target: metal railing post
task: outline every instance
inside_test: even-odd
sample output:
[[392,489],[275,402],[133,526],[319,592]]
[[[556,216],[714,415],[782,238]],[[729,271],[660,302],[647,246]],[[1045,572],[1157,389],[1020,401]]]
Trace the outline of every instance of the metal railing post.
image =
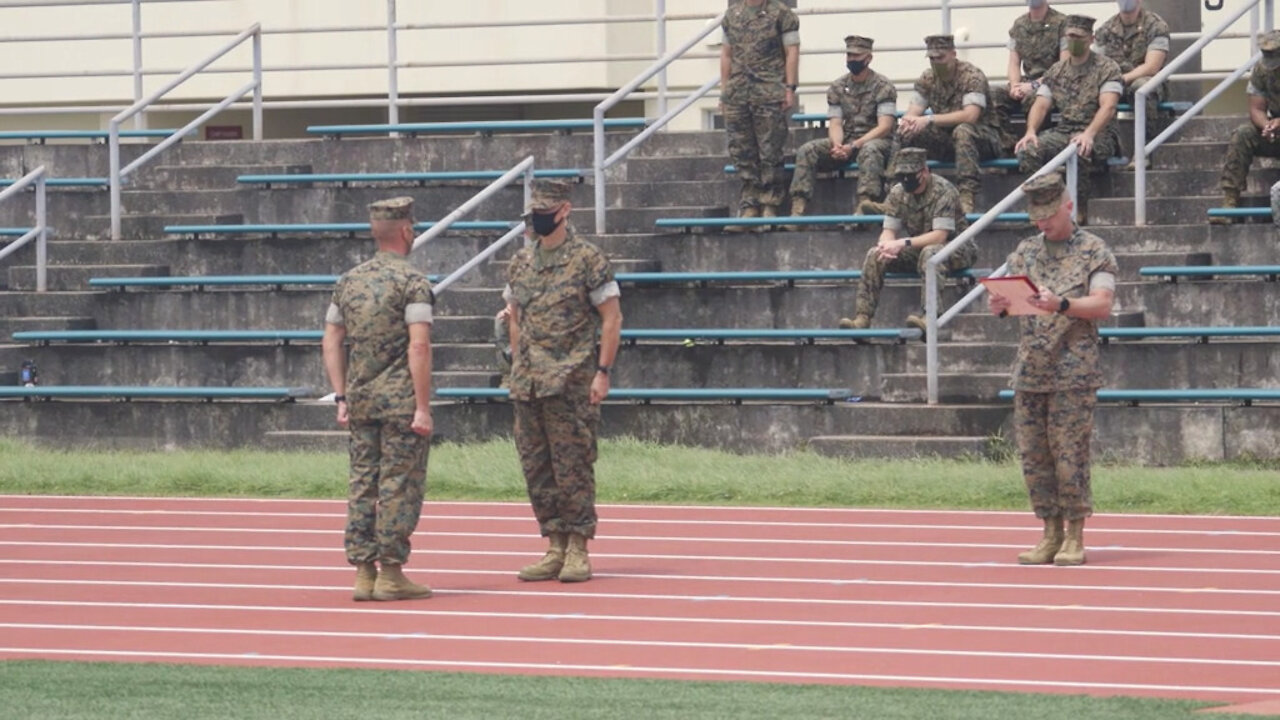
[[262,54],[262,35],[260,27],[254,32],[252,42],[253,68],[253,81],[254,85],[252,101],[253,105],[252,110],[253,136],[255,141],[261,141],[263,137],[263,121]]
[[[667,38],[666,15],[666,0],[655,0],[656,8],[656,57],[662,57],[666,54]],[[665,67],[658,74],[658,109],[657,114],[661,116],[666,114],[667,110],[668,81],[667,71]]]
[[[143,96],[142,51],[141,0],[132,0],[132,30],[134,102],[140,100]],[[143,130],[146,126],[145,115],[141,113],[134,117],[134,127]]]
[[1146,117],[1147,113],[1146,102],[1147,95],[1143,93],[1144,87],[1134,94],[1133,106],[1134,110],[1134,127],[1135,202],[1134,221],[1135,225],[1140,227],[1146,225],[1146,176],[1147,156]]
[[1068,193],[1073,206],[1072,215],[1073,220],[1078,218],[1079,202],[1078,184],[1079,182],[1079,155],[1078,153],[1070,155],[1066,163],[1067,170],[1066,175],[1066,184]]
[[951,4],[950,0],[941,0],[941,8],[942,34],[952,34],[952,29]]
[[928,263],[924,269],[924,278],[926,294],[925,308],[926,320],[926,398],[928,404],[933,405],[939,403],[939,350],[937,337],[938,327],[937,323],[938,311],[938,286],[936,266],[932,263]]
[[1265,20],[1265,26],[1267,30],[1275,29],[1274,4],[1274,0],[1265,0],[1265,10],[1264,14]]
[[523,177],[527,183],[535,168],[534,156],[528,156],[511,168],[501,176],[490,183],[469,199],[414,239],[410,252],[443,233],[455,222],[495,194]]
[[110,231],[112,240],[121,240],[121,185],[122,179],[119,140],[120,121],[113,117],[108,124],[110,208]]
[[523,179],[523,200],[521,208],[523,214],[524,208],[528,207],[532,197],[532,184],[534,177],[534,166],[530,164],[525,173]]
[[593,135],[594,145],[593,174],[595,214],[595,230],[597,235],[602,235],[606,233],[606,226],[605,159],[604,108],[598,104],[593,111]]
[[1251,54],[1258,52],[1257,41],[1257,37],[1261,26],[1259,5],[1255,3],[1252,7],[1250,13],[1250,50]]
[[[396,0],[387,0],[388,85],[388,124],[395,124],[399,123],[398,108],[398,54],[397,9]],[[398,136],[394,132],[392,136]]]
[[41,173],[36,182],[35,214],[38,231],[36,242],[37,292],[47,292],[47,239],[48,233],[46,203],[46,177]]

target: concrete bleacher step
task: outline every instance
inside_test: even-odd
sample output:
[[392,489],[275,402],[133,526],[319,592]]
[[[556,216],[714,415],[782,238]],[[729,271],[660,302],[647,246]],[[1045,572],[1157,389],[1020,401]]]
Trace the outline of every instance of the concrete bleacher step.
[[96,329],[97,325],[95,318],[88,316],[61,316],[47,315],[45,316],[30,316],[26,317],[14,316],[0,318],[0,341],[6,340],[13,332],[36,331],[87,330]]
[[[1208,223],[1207,209],[1221,205],[1221,196],[1148,197],[1146,209],[1148,222],[1153,224],[1170,225],[1203,225]],[[1132,198],[1119,198],[1097,197],[1088,202],[1088,224],[1100,226],[1133,225],[1135,216],[1134,202]]]
[[662,183],[638,182],[612,183],[607,187],[606,202],[609,209],[618,208],[656,206],[679,206],[702,205],[719,207],[737,203],[737,190],[722,182],[710,182],[674,178]]
[[484,370],[432,370],[432,384],[433,388],[450,387],[496,387],[500,378],[495,369],[488,369]]
[[[239,224],[245,222],[244,215],[240,213],[230,213],[214,215],[202,214],[142,214],[135,211],[123,214],[121,220],[121,238],[127,240],[146,240],[151,241],[166,238],[164,228],[169,225],[222,224]],[[90,239],[110,239],[110,217],[106,215],[91,215],[84,218],[86,228],[83,236]]]
[[[996,400],[999,391],[1008,388],[1010,375],[1007,368],[1000,372],[971,372],[963,373],[953,372],[949,365],[939,376],[939,400],[946,403],[987,402]],[[911,403],[925,401],[927,397],[926,375],[923,371],[903,373],[885,373],[881,375],[882,387],[882,400],[886,402]]]
[[[1204,196],[1221,197],[1220,182],[1221,168],[1205,169],[1189,169],[1161,169],[1149,170],[1147,174],[1147,190],[1149,199],[1171,196]],[[1133,171],[1113,170],[1100,181],[1100,196],[1133,198],[1137,175]],[[1273,168],[1253,167],[1248,176],[1248,186],[1243,196],[1263,198],[1268,196],[1270,186],[1280,179],[1280,169]]]
[[[49,290],[89,290],[88,280],[92,277],[113,276],[163,276],[171,273],[168,265],[138,264],[136,265],[48,265],[47,270],[47,281]],[[36,286],[36,266],[17,265],[7,268],[10,289],[14,291],[34,290]]]
[[676,179],[687,182],[708,182],[723,183],[729,177],[723,172],[727,159],[723,151],[718,154],[669,157],[632,157],[627,160],[624,169],[626,182],[637,183],[658,183]]
[[[655,207],[631,207],[611,209],[608,214],[608,224],[611,231],[641,232],[653,230],[656,219],[670,217],[692,217],[696,218],[719,217],[727,217],[729,210],[727,206],[677,206]],[[590,208],[575,208],[570,217],[577,228],[594,229],[594,210]]]
[[292,164],[248,164],[192,165],[161,164],[147,167],[139,171],[130,187],[137,189],[165,189],[179,191],[199,191],[221,188],[235,188],[237,176],[248,174],[304,174],[313,172],[311,163],[296,163]]
[[[967,343],[1018,343],[1018,321],[1014,318],[998,318],[986,312],[984,303],[980,301],[959,315],[943,331],[945,344],[940,352],[946,353],[948,348]],[[1102,326],[1125,327],[1139,327],[1145,325],[1157,325],[1161,323],[1149,319],[1143,309],[1120,304],[1114,311],[1112,317]],[[1129,286],[1142,286],[1144,282],[1123,284]]]
[[1220,170],[1227,148],[1227,137],[1224,136],[1220,141],[1179,142],[1167,144],[1157,149],[1148,159],[1148,169],[1164,170],[1177,169]]
[[1113,250],[1120,272],[1118,277],[1122,281],[1131,281],[1140,279],[1139,271],[1142,267],[1158,265],[1162,266],[1205,265],[1213,263],[1213,254],[1209,252],[1179,252],[1149,253],[1117,252]]
[[984,458],[992,455],[993,438],[980,436],[905,436],[879,435],[847,435],[843,436],[816,436],[808,439],[807,446],[815,452],[824,456],[854,459],[897,459],[937,457],[954,458],[961,457]]

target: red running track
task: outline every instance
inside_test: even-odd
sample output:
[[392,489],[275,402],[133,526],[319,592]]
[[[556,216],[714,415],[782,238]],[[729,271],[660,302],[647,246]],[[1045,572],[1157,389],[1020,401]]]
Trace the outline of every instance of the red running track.
[[427,503],[409,574],[434,586],[433,599],[398,603],[353,603],[341,546],[344,505],[329,501],[233,500],[0,496],[0,658],[420,669],[481,672],[852,684],[1188,698],[1238,703],[1280,699],[1280,518],[1097,515],[1087,529],[1090,563],[1079,568],[1019,567],[1013,557],[1037,539],[1038,523],[1027,513],[623,506],[601,507],[603,536],[591,545],[595,579],[586,584],[520,583],[513,571],[541,554],[543,546],[526,506],[514,503]]

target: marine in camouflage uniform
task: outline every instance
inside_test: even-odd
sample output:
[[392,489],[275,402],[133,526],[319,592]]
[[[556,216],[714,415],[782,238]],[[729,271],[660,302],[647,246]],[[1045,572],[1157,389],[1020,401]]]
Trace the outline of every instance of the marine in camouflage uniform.
[[837,170],[854,161],[858,164],[857,200],[854,204],[855,209],[864,201],[879,201],[883,195],[883,181],[892,144],[890,139],[896,119],[897,92],[892,81],[869,68],[874,40],[851,34],[845,38],[847,65],[850,71],[833,82],[827,92],[829,137],[806,142],[797,152],[795,172],[790,187],[792,201],[791,216],[802,216],[813,193],[815,172]]
[[[1019,345],[1011,382],[1015,392],[1014,423],[1024,478],[1034,512],[1044,523],[1044,537],[1034,549],[1018,556],[1021,563],[1071,565],[1084,563],[1083,526],[1093,510],[1090,480],[1090,447],[1097,390],[1102,384],[1098,319],[1109,316],[1119,266],[1103,239],[1072,224],[1070,202],[1061,174],[1051,173],[1033,178],[1022,186],[1028,197],[1030,217],[1043,232],[1022,241],[1007,260],[1009,276],[1026,275],[1040,292],[1031,302],[1042,314],[1024,315],[1019,318]],[[991,310],[1004,316],[1008,306],[991,297]]]
[[[1050,7],[1044,2],[1042,11],[1034,7],[1028,12],[1018,17],[1010,28],[1007,46],[1009,53],[1009,84],[991,86],[991,103],[999,118],[1002,135],[1002,150],[1011,150],[1014,139],[1011,134],[1013,125],[1012,114],[1027,115],[1034,103],[1040,79],[1050,67],[1060,59],[1065,49],[1064,31],[1066,15]],[[1014,98],[1012,90],[1016,87],[1022,98]],[[1031,15],[1036,12],[1044,12],[1038,20]]]
[[549,538],[549,550],[541,562],[522,568],[518,577],[525,580],[585,581],[591,577],[586,542],[595,536],[597,526],[594,467],[600,404],[609,390],[609,373],[616,354],[621,329],[620,292],[605,254],[579,236],[567,220],[570,211],[568,182],[538,180],[528,210],[535,242],[517,253],[508,270],[508,283],[504,293],[512,321],[513,361],[509,386],[514,409],[514,435],[530,500],[542,535]]
[[[920,273],[922,277],[928,270],[928,261],[953,238],[967,227],[965,215],[960,208],[958,191],[949,181],[928,171],[924,149],[906,147],[898,155],[893,171],[900,180],[890,191],[887,199],[883,231],[878,243],[867,252],[858,288],[853,318],[841,318],[839,324],[844,329],[861,329],[869,327],[877,307],[886,272]],[[976,258],[977,248],[975,241],[968,240],[937,269],[939,298],[947,273],[971,267]],[[924,310],[907,316],[906,325],[925,331]],[[925,307],[927,296],[926,285],[921,286],[921,307]],[[907,186],[917,183],[918,187],[908,190]]]
[[[1133,103],[1136,91],[1148,83],[1163,66],[1171,47],[1170,28],[1166,21],[1157,14],[1141,7],[1141,0],[1127,0],[1137,6],[1136,16],[1127,22],[1121,13],[1113,16],[1097,29],[1096,42],[1099,53],[1113,60],[1120,66],[1125,86],[1123,101]],[[1169,85],[1166,81],[1146,98],[1146,126],[1149,135],[1154,134],[1159,126],[1159,104],[1167,99]],[[1146,63],[1148,53],[1157,52],[1159,60],[1154,68],[1135,76],[1134,71]],[[1120,5],[1123,12],[1126,0],[1121,0]]]
[[[1247,188],[1247,175],[1255,156],[1280,157],[1280,29],[1259,33],[1258,44],[1263,56],[1252,72],[1248,87],[1250,122],[1236,128],[1231,135],[1224,162],[1220,183],[1224,196],[1223,207],[1238,207],[1241,193]],[[1213,218],[1211,222],[1229,224],[1230,218]],[[1276,202],[1277,192],[1272,188],[1273,209]],[[1276,220],[1280,222],[1280,216],[1273,211]]]
[[[429,330],[432,319],[433,295],[427,278],[410,264],[406,257],[412,246],[412,198],[397,198],[370,204],[370,216],[379,249],[374,257],[340,276],[326,315],[325,366],[339,403],[339,421],[349,425],[350,468],[347,521],[344,542],[348,562],[357,567],[356,600],[388,600],[430,596],[430,588],[411,583],[400,573],[410,554],[410,537],[417,526],[424,496],[431,427],[429,405],[431,364]],[[343,351],[343,340],[350,341],[349,355]],[[382,565],[375,577],[374,561]]]
[[[1000,156],[1001,142],[998,116],[990,106],[990,89],[986,75],[975,65],[957,59],[953,35],[935,35],[925,38],[931,66],[916,82],[913,96],[906,116],[900,121],[895,149],[912,147],[925,149],[930,160],[955,161],[957,182],[964,212],[973,212],[981,186],[980,161]],[[961,119],[960,113],[970,112],[971,107],[978,112],[972,120]],[[931,109],[932,116],[924,114]]]
[[[1088,138],[1092,149],[1083,160],[1078,177],[1078,222],[1087,223],[1087,202],[1092,195],[1093,175],[1106,167],[1107,159],[1119,153],[1120,139],[1115,120],[1115,108],[1123,91],[1120,69],[1116,62],[1089,50],[1094,20],[1086,16],[1074,15],[1068,17],[1066,32],[1072,56],[1053,65],[1042,79],[1036,102],[1028,118],[1026,134],[1017,146],[1020,172],[1032,174],[1057,155],[1074,139]],[[1059,124],[1041,134],[1036,131],[1054,107],[1060,114]]]
[[722,105],[728,140],[728,153],[741,182],[739,209],[742,217],[775,216],[785,194],[784,151],[788,139],[787,112],[795,105],[799,44],[799,21],[794,12],[779,0],[742,0],[729,8],[722,23],[721,79]]

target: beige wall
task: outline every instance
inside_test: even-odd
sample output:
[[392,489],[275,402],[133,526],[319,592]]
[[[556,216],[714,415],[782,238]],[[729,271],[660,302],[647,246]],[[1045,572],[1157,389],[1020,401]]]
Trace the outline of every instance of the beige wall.
[[[379,66],[372,69],[267,73],[264,85],[268,100],[387,97],[386,31],[274,35],[271,30],[304,27],[384,27],[387,18],[385,0],[193,0],[189,2],[143,2],[143,31],[223,30],[227,36],[145,40],[144,66],[165,73],[146,76],[146,92],[159,88],[172,74],[220,46],[231,34],[256,21],[268,32],[263,41],[263,60],[267,67],[349,64]],[[403,68],[398,75],[401,96],[442,97],[473,94],[610,92],[648,65],[648,61],[533,63],[538,58],[651,55],[655,47],[651,23],[405,30],[399,33],[400,60],[413,63],[455,63],[459,66]],[[942,30],[939,12],[877,12],[801,16],[803,110],[822,112],[824,85],[843,72],[842,37],[854,31],[877,39],[876,68],[905,85],[923,69],[922,36]],[[398,0],[398,21],[417,24],[641,15],[653,13],[654,0],[558,0],[538,3],[519,0]],[[100,69],[130,70],[133,45],[128,38],[96,41],[0,43],[0,73],[53,72],[77,75]],[[130,32],[131,6],[124,4],[88,7],[0,8],[0,20],[9,38]],[[131,76],[21,80],[0,78],[0,106],[101,105],[121,108],[133,100]],[[488,106],[455,105],[401,109],[402,120],[496,117],[587,117],[591,102],[568,105]],[[1021,7],[955,10],[952,28],[961,42],[1004,43],[1009,25]],[[267,113],[269,135],[291,135],[310,122],[384,121],[385,107],[334,111],[316,110]],[[674,64],[669,73],[671,88],[686,91],[717,75],[718,30],[694,47],[693,57]],[[171,102],[216,100],[248,80],[247,72],[200,75],[165,98]],[[103,127],[109,112],[92,115],[0,116],[0,127]],[[1212,70],[1241,62],[1248,51],[1243,41],[1228,42],[1206,54],[1206,67]],[[725,0],[668,0],[668,13],[713,15],[724,8]],[[984,67],[994,79],[1004,74],[1004,50],[963,50],[961,56]],[[668,46],[677,46],[707,24],[705,19],[671,21],[668,31]],[[799,7],[877,8],[893,4],[875,0],[802,0]],[[700,128],[715,100],[708,100],[678,119],[675,128]],[[1061,7],[1105,18],[1115,11],[1113,1]],[[247,44],[213,67],[248,68],[251,58]],[[196,113],[174,112],[153,115],[151,126],[166,126],[185,121]],[[216,124],[243,123],[244,113],[217,119]],[[911,50],[888,51],[898,45]]]

